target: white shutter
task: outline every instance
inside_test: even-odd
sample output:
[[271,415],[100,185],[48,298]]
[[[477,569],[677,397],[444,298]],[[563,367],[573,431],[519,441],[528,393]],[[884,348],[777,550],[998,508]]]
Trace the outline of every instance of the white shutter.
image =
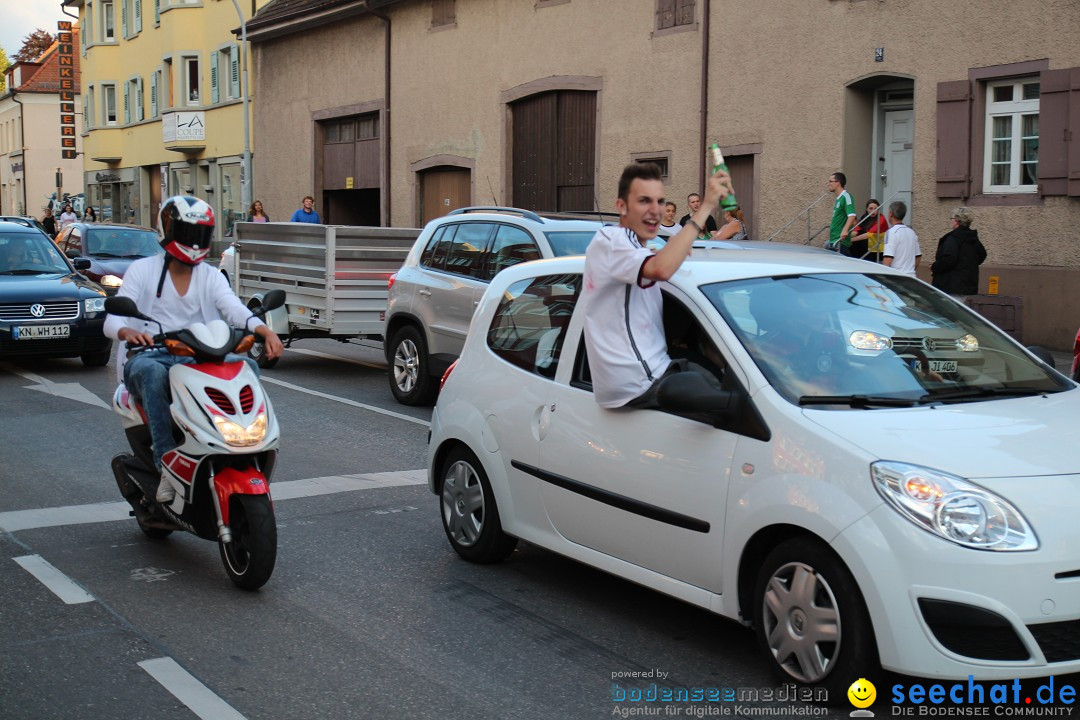
[[121,15],[122,37],[127,37],[128,33],[128,6],[129,0],[122,0],[121,5]]
[[160,0],[153,0],[154,4],[154,18],[155,26],[160,26]]
[[142,0],[134,0],[134,8],[135,30],[136,34],[142,31],[142,13],[141,8],[142,4]]
[[210,55],[211,65],[210,75],[211,77],[211,103],[216,105],[219,101],[219,84],[218,61],[218,51],[211,51]]
[[89,95],[83,95],[83,132],[87,131],[92,125],[88,109],[89,107]]
[[139,121],[144,120],[143,97],[143,78],[139,77],[137,80],[137,95],[136,118]]
[[158,112],[157,83],[157,76],[155,72],[151,86],[151,117],[157,117],[159,113]]
[[229,72],[230,88],[231,98],[241,98],[239,63],[240,63],[239,48],[235,43],[230,47],[229,64]]
[[130,104],[130,84],[125,82],[124,87],[123,108],[124,106],[124,123],[129,125],[131,121]]

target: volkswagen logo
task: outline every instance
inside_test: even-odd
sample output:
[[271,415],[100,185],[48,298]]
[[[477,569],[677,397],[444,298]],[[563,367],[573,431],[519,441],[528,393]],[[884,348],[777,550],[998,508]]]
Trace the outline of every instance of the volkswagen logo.
[[45,305],[39,303],[31,305],[30,310],[31,315],[36,318],[41,318],[45,316],[46,310]]

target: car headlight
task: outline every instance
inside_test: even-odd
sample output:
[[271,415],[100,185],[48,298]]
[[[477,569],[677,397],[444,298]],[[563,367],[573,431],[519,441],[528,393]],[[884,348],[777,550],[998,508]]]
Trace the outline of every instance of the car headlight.
[[257,444],[265,437],[267,426],[266,413],[259,413],[251,425],[245,428],[221,416],[215,415],[212,420],[228,446],[245,447]]
[[96,297],[88,298],[84,299],[84,314],[89,315],[94,313],[103,312],[105,309],[105,297],[98,296]]
[[964,352],[977,352],[979,349],[979,341],[973,334],[966,334],[956,340],[957,350]]
[[871,331],[858,330],[852,333],[849,337],[849,343],[854,349],[861,350],[880,351],[892,348],[893,343],[891,338]]
[[100,285],[107,287],[119,287],[123,284],[122,278],[111,274],[109,275],[105,275],[101,278]]
[[894,509],[917,525],[950,541],[968,548],[999,551],[1025,551],[1038,549],[1037,537],[1027,521],[1012,504],[988,490],[951,475],[930,469],[898,462],[881,461],[872,464],[871,473],[876,489]]

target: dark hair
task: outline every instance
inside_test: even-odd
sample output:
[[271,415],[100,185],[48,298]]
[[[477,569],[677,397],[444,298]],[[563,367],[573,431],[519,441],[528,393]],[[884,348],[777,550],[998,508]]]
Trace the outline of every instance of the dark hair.
[[696,192],[691,192],[687,197],[688,202],[691,198],[696,197],[701,198],[700,194]]
[[661,169],[654,163],[644,163],[636,162],[626,166],[621,175],[618,186],[618,198],[627,201],[629,190],[634,179],[651,180],[662,180]]
[[871,203],[877,205],[879,209],[881,204],[877,199],[871,198],[867,201],[865,208],[869,208],[868,207]]
[[905,203],[901,201],[895,201],[889,205],[889,211],[898,221],[902,221],[906,215],[907,207]]
[[832,174],[832,176],[842,187],[846,187],[846,176],[843,172],[837,171]]
[[665,206],[666,207],[670,206],[671,207],[677,209],[677,204],[673,201],[668,200],[670,201],[666,201]]

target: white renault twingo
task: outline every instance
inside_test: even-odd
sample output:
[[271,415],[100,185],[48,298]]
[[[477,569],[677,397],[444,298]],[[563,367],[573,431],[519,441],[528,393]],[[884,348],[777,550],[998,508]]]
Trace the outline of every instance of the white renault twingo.
[[1080,672],[1080,389],[979,316],[932,287],[883,266],[824,253],[749,244],[744,248],[698,249],[663,289],[669,354],[703,364],[722,379],[722,393],[689,372],[665,381],[660,410],[604,410],[594,401],[577,302],[585,260],[579,257],[525,263],[498,274],[482,299],[458,364],[445,381],[431,424],[429,488],[440,497],[444,528],[453,548],[468,561],[493,563],[511,554],[518,538],[754,626],[765,655],[785,681],[827,688],[835,698],[875,666],[909,674],[961,679],[1019,678]]

